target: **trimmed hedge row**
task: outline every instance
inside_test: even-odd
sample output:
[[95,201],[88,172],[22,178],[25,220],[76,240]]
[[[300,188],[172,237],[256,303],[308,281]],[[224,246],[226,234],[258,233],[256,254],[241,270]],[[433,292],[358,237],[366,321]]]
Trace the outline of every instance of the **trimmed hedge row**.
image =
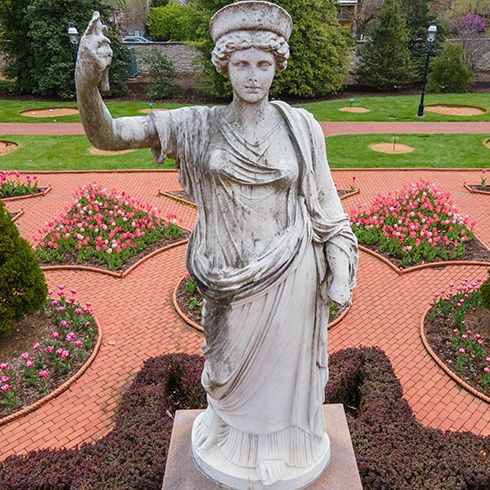
[[[449,433],[425,427],[416,421],[408,404],[402,397],[402,390],[388,359],[382,351],[370,347],[337,352],[330,357],[330,379],[326,391],[326,400],[330,403],[343,403],[346,407],[350,429],[364,489],[395,490],[415,489],[440,490],[482,490],[490,488],[490,437],[482,438],[470,433]],[[5,490],[101,490],[160,490],[172,427],[172,420],[165,411],[173,411],[175,396],[181,409],[205,407],[206,401],[205,393],[200,384],[200,376],[204,362],[203,357],[173,354],[149,359],[122,398],[117,411],[114,430],[102,439],[92,444],[85,444],[72,450],[50,450],[34,451],[25,456],[12,456],[0,463],[0,489]]]

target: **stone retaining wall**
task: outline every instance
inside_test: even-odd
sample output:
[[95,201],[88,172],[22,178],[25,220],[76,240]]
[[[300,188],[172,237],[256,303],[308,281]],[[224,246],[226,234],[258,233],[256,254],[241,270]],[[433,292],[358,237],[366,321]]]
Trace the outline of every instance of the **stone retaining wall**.
[[196,51],[180,42],[155,42],[153,43],[124,43],[129,47],[133,48],[136,56],[138,70],[139,74],[144,74],[148,72],[148,67],[142,59],[142,55],[152,49],[157,49],[172,61],[175,70],[178,75],[182,75],[194,73],[195,69],[200,70],[200,65],[193,65],[193,62],[198,55]]

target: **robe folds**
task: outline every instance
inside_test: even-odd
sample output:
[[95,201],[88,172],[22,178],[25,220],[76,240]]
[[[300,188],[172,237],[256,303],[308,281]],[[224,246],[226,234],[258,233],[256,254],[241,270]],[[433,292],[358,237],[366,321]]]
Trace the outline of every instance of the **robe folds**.
[[356,240],[341,205],[328,167],[323,132],[311,114],[281,102],[270,102],[281,114],[281,123],[259,142],[249,143],[224,119],[224,108],[192,107],[148,114],[159,135],[160,146],[153,149],[155,160],[162,163],[166,156],[175,158],[181,185],[198,206],[198,217],[187,248],[186,263],[188,271],[203,295],[204,354],[206,359],[202,380],[210,406],[228,426],[219,443],[227,459],[242,466],[254,467],[258,458],[283,458],[288,465],[302,467],[313,464],[325,449],[323,410],[324,391],[328,376],[327,336],[329,288],[332,279],[325,250],[331,247],[348,258],[350,288],[354,288],[358,256]]

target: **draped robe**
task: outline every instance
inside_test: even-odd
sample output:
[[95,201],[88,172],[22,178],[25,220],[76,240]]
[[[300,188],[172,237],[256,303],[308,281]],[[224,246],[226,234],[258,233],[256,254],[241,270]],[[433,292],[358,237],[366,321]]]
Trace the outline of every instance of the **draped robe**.
[[[153,149],[156,161],[161,162],[168,156],[175,158],[181,185],[198,205],[198,216],[186,253],[187,269],[203,294],[203,325],[206,333],[203,349],[206,359],[202,380],[210,406],[228,426],[219,444],[225,457],[240,466],[255,467],[258,457],[283,458],[289,466],[305,467],[314,463],[325,449],[323,411],[324,390],[328,377],[327,334],[329,298],[328,289],[332,279],[326,257],[326,248],[334,247],[348,258],[350,288],[354,288],[357,263],[357,242],[344,213],[328,168],[323,132],[311,114],[281,102],[270,102],[281,114],[282,128],[275,128],[257,144],[249,143],[226,122],[223,108],[193,107],[149,114],[159,134],[160,146]],[[279,130],[289,135],[278,142],[276,137]]]

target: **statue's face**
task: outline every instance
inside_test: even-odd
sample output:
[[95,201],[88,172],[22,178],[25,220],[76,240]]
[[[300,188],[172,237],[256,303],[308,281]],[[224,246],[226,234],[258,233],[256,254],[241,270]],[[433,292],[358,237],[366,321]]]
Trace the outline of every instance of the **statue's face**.
[[228,67],[228,76],[231,82],[236,95],[248,103],[256,103],[267,97],[275,72],[275,59],[273,54],[252,47],[247,49],[233,52],[230,57]]

